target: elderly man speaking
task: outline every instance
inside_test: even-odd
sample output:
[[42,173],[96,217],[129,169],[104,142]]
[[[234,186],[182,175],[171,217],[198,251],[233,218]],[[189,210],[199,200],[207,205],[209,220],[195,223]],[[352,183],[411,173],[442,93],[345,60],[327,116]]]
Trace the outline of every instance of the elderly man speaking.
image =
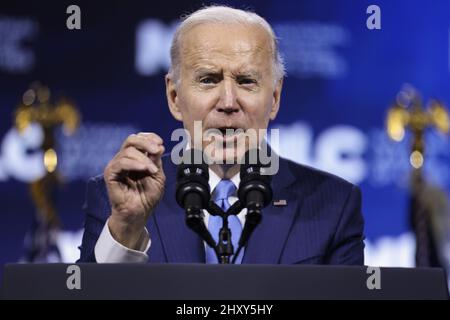
[[[200,123],[203,133],[215,128],[214,138],[223,148],[223,160],[237,159],[245,153],[246,146],[224,143],[237,138],[226,129],[254,130],[267,129],[269,122],[275,119],[279,110],[284,73],[284,66],[278,51],[275,35],[269,24],[261,17],[254,13],[222,6],[214,6],[201,9],[186,17],[175,32],[171,49],[171,68],[166,78],[166,92],[169,109],[174,118],[181,121],[190,136],[194,136],[195,123]],[[85,209],[86,213],[85,230],[81,247],[81,262],[217,263],[217,258],[199,236],[186,226],[184,212],[175,202],[175,188],[177,167],[165,153],[163,140],[156,133],[139,133],[127,137],[119,151],[106,167],[103,174],[88,181]],[[235,263],[294,264],[363,264],[363,220],[361,212],[361,195],[357,187],[335,176],[280,158],[278,171],[271,180],[274,201],[264,209],[261,221]],[[225,201],[227,208],[236,200],[236,190],[240,183],[239,164],[229,165],[218,161],[209,165],[209,184],[212,199]],[[246,218],[246,210],[229,219],[233,237],[238,237]],[[214,234],[213,217],[205,212],[205,224]]]

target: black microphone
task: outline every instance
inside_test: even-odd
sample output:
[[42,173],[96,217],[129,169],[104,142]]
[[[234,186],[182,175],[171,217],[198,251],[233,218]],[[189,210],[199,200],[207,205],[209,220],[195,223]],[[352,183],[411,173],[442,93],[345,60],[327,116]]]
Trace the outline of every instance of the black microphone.
[[195,232],[211,247],[215,248],[215,242],[205,225],[203,218],[203,209],[207,208],[210,200],[209,176],[208,167],[203,157],[203,152],[195,149],[184,150],[182,163],[178,167],[177,174],[176,197],[176,201],[186,212],[186,225]]
[[263,165],[260,159],[260,149],[251,149],[246,152],[243,163],[241,164],[240,173],[240,182],[238,194],[239,199],[248,210],[260,210],[265,207],[271,202],[273,194],[270,183],[271,181],[271,175],[263,174],[267,167],[269,167],[270,163]]
[[271,176],[262,174],[266,168],[270,166],[270,163],[263,165],[260,160],[260,149],[252,149],[247,151],[240,169],[240,181],[238,193],[238,197],[243,207],[247,208],[246,222],[245,222],[239,242],[239,248],[234,257],[233,262],[234,262],[238,255],[240,250],[245,246],[251,234],[262,219],[261,210],[269,204],[272,200],[273,194],[271,186]]

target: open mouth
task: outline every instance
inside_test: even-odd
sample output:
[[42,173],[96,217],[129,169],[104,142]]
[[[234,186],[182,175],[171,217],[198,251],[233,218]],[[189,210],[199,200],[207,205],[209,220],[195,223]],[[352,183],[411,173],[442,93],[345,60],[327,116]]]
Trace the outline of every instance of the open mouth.
[[222,126],[218,125],[218,126],[211,127],[205,131],[204,136],[205,141],[211,142],[214,141],[216,147],[229,148],[236,146],[239,142],[245,131],[242,127],[236,126]]
[[243,129],[236,127],[218,127],[220,128],[216,128],[222,133],[222,136],[234,136],[243,132]]
[[210,157],[213,158],[217,157],[221,158],[226,157],[236,157],[238,150],[240,150],[247,145],[246,130],[239,126],[222,126],[218,125],[206,130],[204,136],[204,143],[206,143],[205,151],[211,152]]
[[232,141],[237,142],[240,136],[245,131],[241,128],[237,127],[230,127],[226,126],[228,127],[220,127],[216,128],[219,132],[220,130],[221,135],[217,136],[217,130],[215,135],[221,140],[218,141],[222,140],[224,144]]

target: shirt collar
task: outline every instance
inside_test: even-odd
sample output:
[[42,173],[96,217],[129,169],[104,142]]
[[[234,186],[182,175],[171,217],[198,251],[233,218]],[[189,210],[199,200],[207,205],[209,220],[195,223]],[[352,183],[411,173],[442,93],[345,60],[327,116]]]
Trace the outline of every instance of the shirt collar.
[[[218,185],[221,180],[221,179],[214,171],[209,168],[209,184],[211,192],[214,191],[215,187]],[[238,189],[240,181],[240,177],[239,172],[236,174],[230,179],[236,187],[236,189]]]

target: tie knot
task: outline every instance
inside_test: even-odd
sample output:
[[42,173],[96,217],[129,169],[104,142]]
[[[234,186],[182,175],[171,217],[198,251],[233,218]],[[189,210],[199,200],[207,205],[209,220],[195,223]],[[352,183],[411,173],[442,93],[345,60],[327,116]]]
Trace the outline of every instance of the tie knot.
[[216,202],[223,200],[227,200],[236,190],[236,186],[234,184],[231,180],[225,180],[225,179],[220,181],[218,185],[216,186],[213,197],[213,201]]

